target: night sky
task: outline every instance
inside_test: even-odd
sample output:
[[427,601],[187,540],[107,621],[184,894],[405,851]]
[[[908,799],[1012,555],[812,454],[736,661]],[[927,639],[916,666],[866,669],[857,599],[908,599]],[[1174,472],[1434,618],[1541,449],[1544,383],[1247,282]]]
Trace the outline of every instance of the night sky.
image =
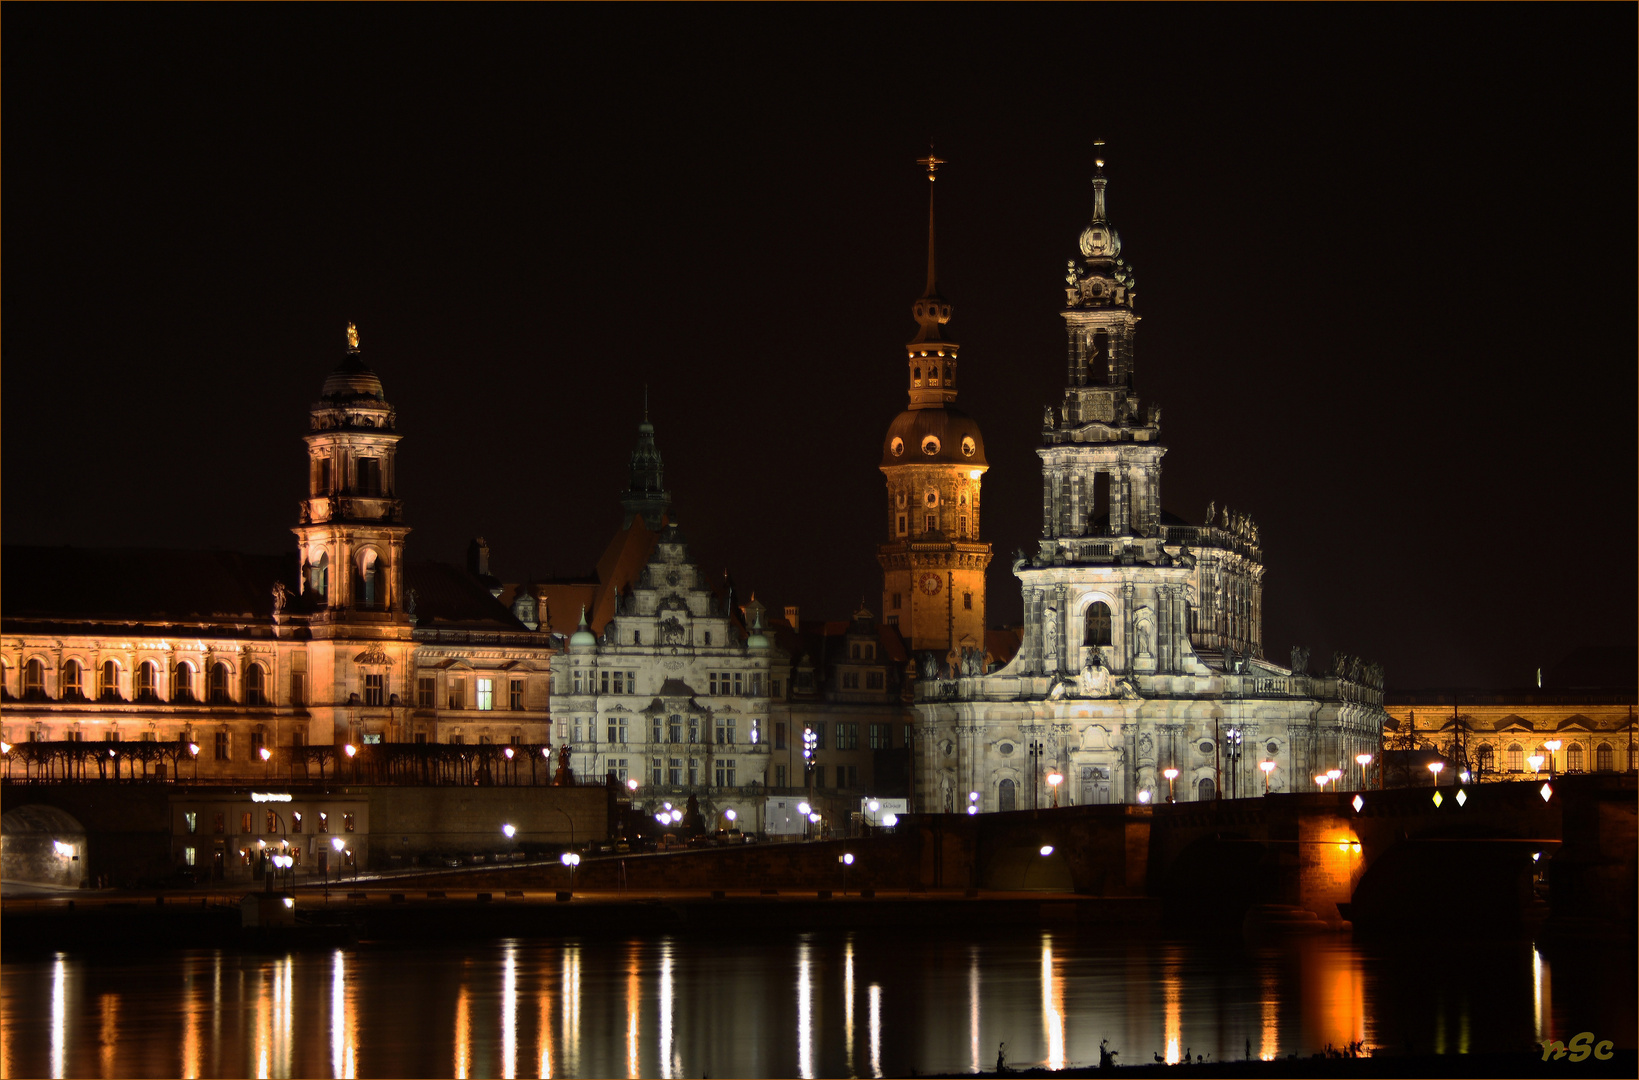
[[1110,213],[1138,282],[1137,392],[1163,406],[1164,506],[1197,522],[1211,500],[1256,517],[1265,543],[1265,653],[1283,664],[1293,643],[1380,660],[1392,689],[1521,685],[1578,645],[1635,645],[1635,9],[1630,5],[1209,8],[1178,6],[432,7],[7,5],[4,21],[3,535],[7,542],[288,550],[305,481],[305,415],[354,320],[406,434],[399,462],[413,559],[461,560],[470,536],[487,536],[500,577],[586,574],[613,532],[646,382],[676,516],[702,565],[809,619],[881,604],[874,544],[885,535],[881,434],[905,402],[903,350],[923,283],[927,185],[914,163],[933,138],[939,157],[940,282],[963,350],[961,407],[983,426],[991,468],[983,484],[991,622],[1019,619],[1010,554],[1040,532],[1039,417],[1063,386],[1062,276],[1091,208],[1092,140],[1105,139]]

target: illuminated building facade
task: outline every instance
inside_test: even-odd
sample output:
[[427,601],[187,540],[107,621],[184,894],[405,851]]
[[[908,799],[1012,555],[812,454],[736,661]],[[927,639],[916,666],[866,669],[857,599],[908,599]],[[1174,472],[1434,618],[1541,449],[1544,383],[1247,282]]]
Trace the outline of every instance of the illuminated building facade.
[[[347,351],[309,412],[305,495],[300,502],[294,557],[152,549],[5,548],[5,611],[0,627],[1,738],[8,743],[141,743],[197,746],[197,754],[143,757],[151,774],[161,762],[191,778],[252,781],[303,777],[308,748],[382,742],[546,743],[552,637],[518,622],[474,574],[440,563],[406,565],[404,512],[397,496],[397,418],[375,373],[364,364],[351,326]],[[142,754],[129,750],[125,770]]]
[[[878,545],[878,559],[883,571],[883,620],[897,629],[913,651],[934,653],[944,662],[959,666],[965,656],[976,654],[982,661],[985,644],[985,572],[991,558],[991,546],[981,540],[981,478],[988,467],[982,434],[974,420],[953,406],[958,393],[959,345],[946,337],[943,329],[951,317],[952,305],[940,295],[936,278],[934,215],[930,185],[927,282],[924,293],[912,306],[919,333],[907,346],[908,407],[892,420],[884,440],[880,467],[886,479],[886,541]],[[931,156],[923,160],[931,183],[940,161]]]
[[579,601],[578,626],[554,666],[550,706],[558,745],[571,747],[574,771],[593,779],[613,773],[619,781],[638,783],[637,802],[653,812],[668,800],[680,807],[689,794],[697,794],[708,824],[724,821],[729,810],[752,827],[766,782],[770,665],[776,651],[754,615],[749,625],[727,582],[715,590],[691,557],[680,527],[671,519],[653,427],[645,417],[632,458],[629,488],[620,496],[625,520],[600,561],[596,578],[585,582],[539,582],[517,589],[547,612],[564,614],[568,604]]
[[1023,590],[1025,629],[1020,650],[995,674],[924,666],[918,688],[917,805],[926,810],[958,810],[972,800],[985,811],[1049,804],[1048,774],[1061,776],[1060,803],[1136,802],[1156,798],[1203,799],[1263,792],[1259,761],[1274,761],[1273,790],[1306,790],[1315,775],[1377,748],[1382,721],[1380,672],[1354,661],[1327,675],[1311,675],[1267,662],[1261,633],[1263,568],[1257,526],[1246,516],[1214,509],[1196,525],[1162,509],[1160,408],[1141,406],[1135,391],[1135,280],[1107,215],[1101,162],[1091,216],[1066,276],[1067,369],[1062,405],[1044,415],[1042,434],[1042,526],[1035,552],[1021,552],[1013,567]]

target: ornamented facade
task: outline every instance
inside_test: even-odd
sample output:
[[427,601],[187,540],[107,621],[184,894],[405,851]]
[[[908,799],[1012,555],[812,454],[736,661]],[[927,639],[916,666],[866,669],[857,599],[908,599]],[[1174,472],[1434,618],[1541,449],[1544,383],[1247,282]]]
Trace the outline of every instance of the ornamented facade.
[[940,161],[931,156],[921,161],[927,168],[930,185],[927,282],[924,294],[912,305],[919,332],[906,348],[909,406],[892,421],[884,440],[880,467],[887,481],[887,540],[878,546],[878,559],[883,571],[883,608],[885,618],[916,651],[930,651],[959,664],[963,656],[985,654],[985,573],[991,558],[991,546],[980,539],[980,480],[988,468],[981,431],[972,419],[956,408],[959,345],[943,336],[953,308],[940,294],[936,279],[934,212],[931,184]]
[[1066,281],[1067,374],[1061,407],[1044,415],[1042,439],[1043,515],[1036,551],[1019,553],[1013,565],[1023,590],[1025,630],[1021,648],[1004,669],[987,676],[969,667],[949,679],[929,663],[918,686],[918,806],[927,810],[957,810],[971,801],[986,811],[1048,804],[1047,774],[1063,776],[1060,803],[1138,802],[1156,798],[1201,799],[1263,792],[1262,760],[1274,761],[1273,790],[1305,790],[1315,775],[1377,748],[1383,720],[1380,673],[1372,669],[1313,676],[1265,661],[1261,631],[1263,566],[1255,522],[1225,510],[1194,526],[1162,510],[1160,408],[1141,406],[1135,391],[1136,283],[1106,211],[1102,162],[1098,163],[1092,220],[1080,235],[1081,261],[1071,260]]
[[[0,740],[20,747],[7,765],[16,777],[44,762],[60,777],[65,769],[114,769],[121,775],[181,771],[189,778],[254,781],[308,776],[307,766],[339,747],[401,742],[546,744],[552,637],[524,626],[472,575],[440,563],[406,565],[403,508],[397,497],[397,417],[350,326],[347,351],[309,412],[305,497],[299,503],[295,557],[169,550],[37,548],[7,545],[4,620],[0,625],[0,680],[5,702]],[[88,756],[77,746],[100,743],[111,752]],[[33,749],[42,743],[64,748],[54,755]]]

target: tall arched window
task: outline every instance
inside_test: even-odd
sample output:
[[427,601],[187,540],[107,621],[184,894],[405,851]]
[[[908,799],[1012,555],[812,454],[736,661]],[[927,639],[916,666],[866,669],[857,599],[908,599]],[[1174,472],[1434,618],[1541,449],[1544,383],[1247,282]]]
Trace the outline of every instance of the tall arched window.
[[998,800],[998,809],[1003,812],[1015,810],[1016,806],[1016,792],[1014,782],[1010,779],[1001,779],[998,784],[997,792]]
[[1490,773],[1495,771],[1495,757],[1494,748],[1487,744],[1482,744],[1478,749],[1478,759],[1479,767],[1482,773]]
[[1093,354],[1090,360],[1092,371],[1090,381],[1095,385],[1104,385],[1114,381],[1111,377],[1109,358],[1109,336],[1106,330],[1100,329],[1095,332],[1093,339]]
[[1567,772],[1580,772],[1584,770],[1584,748],[1578,743],[1572,743],[1567,750]]
[[377,606],[384,591],[380,586],[380,578],[381,562],[376,551],[366,550],[360,554],[360,601],[363,606]]
[[321,551],[318,558],[309,564],[309,572],[308,587],[315,595],[314,602],[318,604],[324,604],[327,598],[328,558],[327,553]]
[[1519,772],[1523,770],[1524,764],[1522,747],[1518,743],[1509,745],[1506,751],[1506,768],[1511,772]]
[[251,663],[246,666],[244,678],[244,696],[245,704],[258,706],[267,704],[265,689],[265,673],[259,664]]
[[152,701],[157,699],[157,666],[151,661],[145,661],[139,666],[137,675],[136,696],[138,701]]
[[1101,601],[1094,601],[1087,609],[1085,617],[1085,632],[1083,644],[1087,646],[1111,645],[1111,612],[1109,606]]
[[79,662],[75,660],[69,660],[64,663],[62,670],[62,682],[60,696],[61,700],[83,700],[84,696],[83,677],[83,671]]
[[45,698],[44,677],[44,669],[42,661],[36,658],[28,660],[25,665],[23,675],[22,695],[25,700],[40,700]]
[[210,704],[228,704],[232,702],[229,692],[229,675],[227,667],[224,663],[218,662],[212,665],[210,672]]
[[118,675],[118,666],[114,661],[110,660],[104,662],[101,667],[98,696],[101,701],[119,700]]
[[1210,801],[1216,799],[1216,789],[1215,782],[1210,778],[1204,778],[1199,781],[1197,799],[1199,801]]
[[1600,743],[1596,749],[1595,754],[1596,770],[1601,771],[1613,771],[1613,749],[1609,743]]
[[180,661],[174,666],[172,678],[171,701],[180,703],[191,702],[194,698],[193,683],[194,669],[188,661]]

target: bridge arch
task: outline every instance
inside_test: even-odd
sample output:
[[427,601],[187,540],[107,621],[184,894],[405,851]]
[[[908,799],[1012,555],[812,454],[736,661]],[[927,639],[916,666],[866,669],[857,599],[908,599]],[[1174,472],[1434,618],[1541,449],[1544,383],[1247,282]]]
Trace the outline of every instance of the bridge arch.
[[0,880],[11,883],[77,888],[83,878],[87,845],[85,829],[78,820],[65,811],[48,805],[32,804],[8,810],[0,818]]

